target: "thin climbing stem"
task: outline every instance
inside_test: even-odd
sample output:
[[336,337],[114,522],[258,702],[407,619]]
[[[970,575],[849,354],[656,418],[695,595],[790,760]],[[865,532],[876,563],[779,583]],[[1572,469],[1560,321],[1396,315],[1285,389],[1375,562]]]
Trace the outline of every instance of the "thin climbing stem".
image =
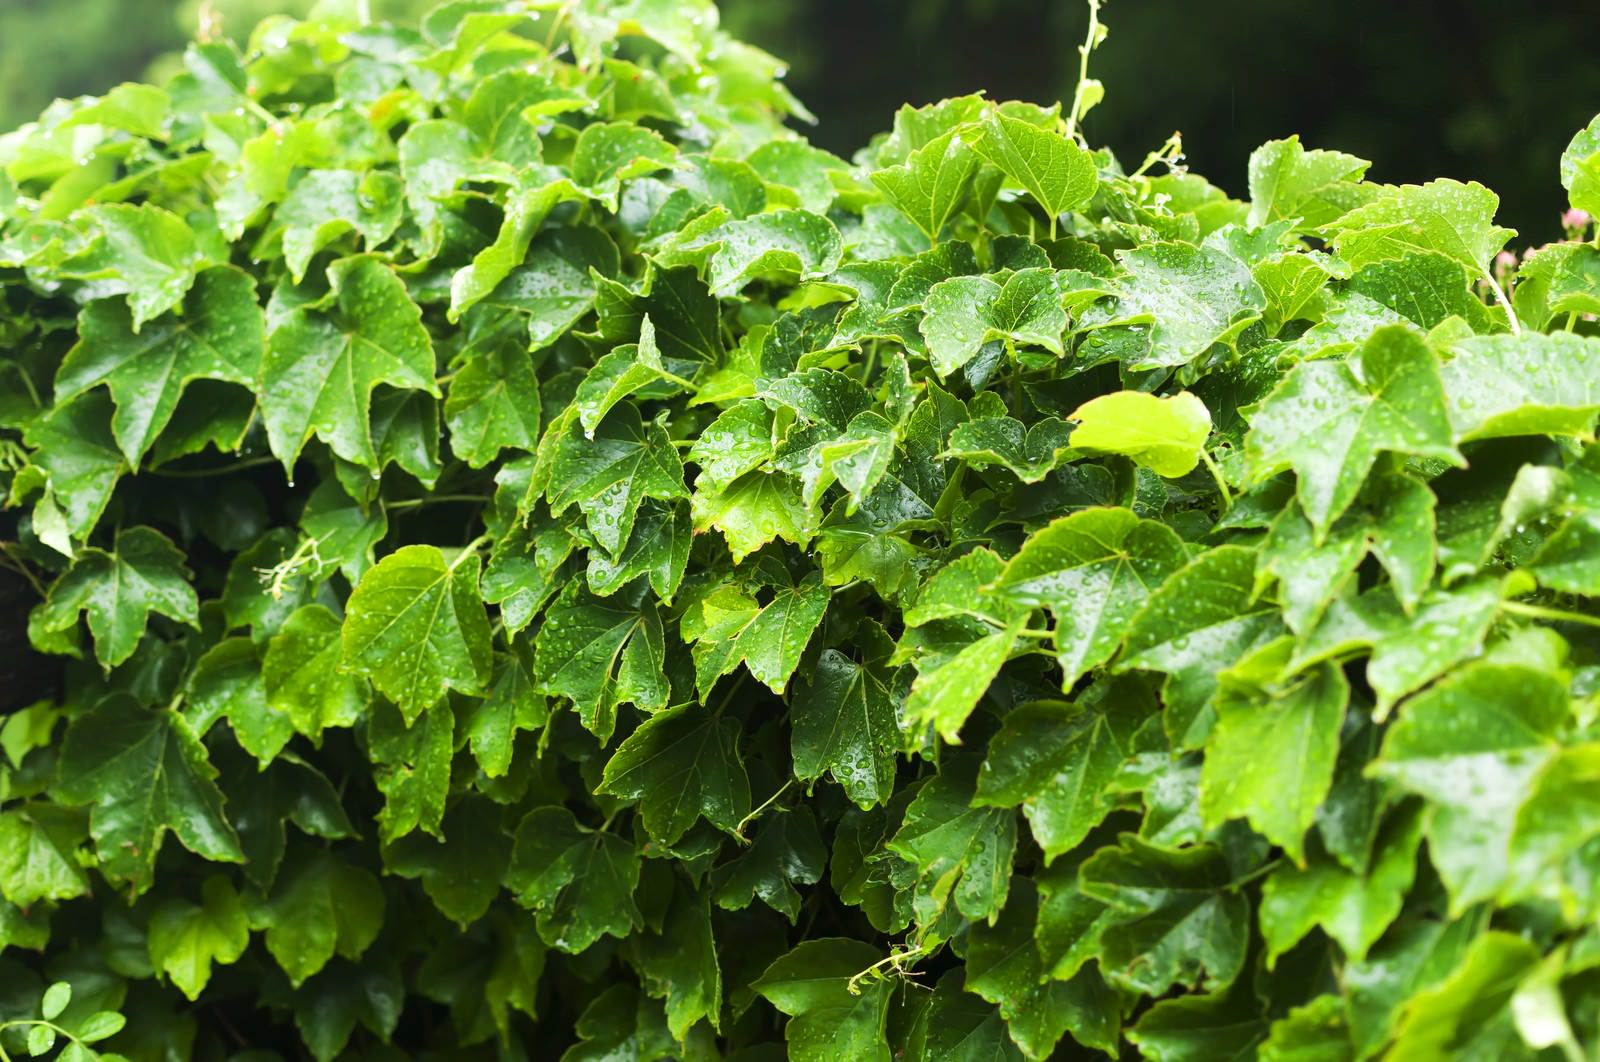
[[222,475],[226,475],[245,470],[279,463],[277,458],[265,455],[232,462],[226,465],[201,469],[146,469],[149,474],[169,478],[203,478]]
[[1520,336],[1521,332],[1520,322],[1513,308],[1508,294],[1490,270],[1485,270],[1483,275],[1505,312],[1512,334]]
[[1600,618],[1562,609],[1556,609],[1514,601],[1504,601],[1500,606],[1502,611],[1532,619],[1539,619],[1555,622],[1566,622],[1596,627],[1600,627]]
[[[1079,46],[1080,60],[1079,72],[1070,112],[1066,120],[1066,135],[1070,138],[1076,136],[1079,123],[1088,108],[1085,104],[1090,80],[1088,75],[1090,55],[1099,42],[1103,33],[1103,27],[1099,19],[1099,13],[1102,0],[1088,0],[1089,22],[1084,43]],[[1054,219],[1052,217],[1052,237]]]
[[443,503],[486,503],[492,501],[492,496],[471,494],[439,494],[387,503],[384,508],[390,512]]
[[1223,503],[1224,512],[1230,510],[1233,497],[1220,468],[1208,452],[1202,447],[1200,451],[1200,458],[1207,468],[1218,487]]
[[749,843],[744,834],[744,830],[747,825],[757,819],[765,810],[771,806],[794,784],[795,780],[791,777],[764,802],[744,817],[734,828],[733,835],[740,843]]

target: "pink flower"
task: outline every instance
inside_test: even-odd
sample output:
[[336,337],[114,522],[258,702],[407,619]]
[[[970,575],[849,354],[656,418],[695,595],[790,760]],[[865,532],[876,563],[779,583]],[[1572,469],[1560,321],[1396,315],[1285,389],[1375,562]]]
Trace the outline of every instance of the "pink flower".
[[1517,266],[1517,257],[1512,251],[1502,250],[1496,256],[1494,263],[1496,269],[1502,271],[1512,270]]
[[1576,208],[1570,208],[1562,216],[1562,226],[1568,230],[1582,230],[1587,228],[1593,220],[1586,211]]

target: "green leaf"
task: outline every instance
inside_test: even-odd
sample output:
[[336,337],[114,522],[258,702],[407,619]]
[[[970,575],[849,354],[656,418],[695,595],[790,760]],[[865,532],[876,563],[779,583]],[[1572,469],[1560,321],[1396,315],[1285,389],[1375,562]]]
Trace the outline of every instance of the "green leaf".
[[1057,519],[1028,538],[1017,555],[1008,562],[995,585],[996,590],[1022,604],[1048,608],[1057,621],[1055,642],[1066,688],[1089,670],[1106,662],[1119,646],[1134,616],[1151,592],[1187,561],[1183,544],[1176,534],[1156,521],[1140,520],[1125,508],[1090,509]]
[[197,661],[188,685],[189,720],[202,737],[214,720],[225,718],[242,747],[255,757],[262,769],[274,760],[295,733],[293,722],[288,713],[269,705],[262,674],[263,662],[260,650],[249,638],[228,638],[212,647]]
[[1393,1043],[1393,1052],[1403,1057],[1509,1057],[1522,1054],[1525,1049],[1511,1019],[1509,1003],[1519,982],[1531,973],[1538,960],[1538,952],[1532,943],[1509,933],[1494,931],[1479,936],[1455,971],[1446,980],[1413,996],[1400,1018]]
[[1149,324],[1149,349],[1130,366],[1137,369],[1187,365],[1216,344],[1232,344],[1243,330],[1259,319],[1267,304],[1265,295],[1245,263],[1226,249],[1208,243],[1202,248],[1180,243],[1153,243],[1119,253],[1119,261],[1127,276],[1117,286],[1114,310],[1098,310],[1088,319],[1095,324]]
[[94,709],[74,719],[61,746],[56,792],[65,804],[92,805],[90,827],[103,873],[140,891],[150,886],[161,842],[169,828],[185,848],[212,862],[243,862],[236,831],[223,814],[223,799],[214,782],[216,775],[203,746],[179,714],[142,709],[130,696],[118,693],[100,702]]
[[624,122],[589,124],[580,134],[573,150],[571,169],[574,182],[613,211],[617,209],[621,184],[641,176],[675,166],[678,153],[657,134],[648,129]]
[[281,876],[270,895],[253,916],[252,922],[265,925],[265,945],[295,987],[324,968],[335,954],[351,960],[360,959],[376,938],[384,922],[385,896],[377,880],[366,871],[326,851],[304,860]]
[[1055,418],[1046,418],[1029,427],[1009,416],[977,418],[957,425],[949,434],[948,447],[941,455],[959,459],[976,468],[982,469],[992,465],[1002,465],[1023,483],[1039,483],[1072,454],[1068,444],[1072,429],[1064,422]]
[[705,237],[706,244],[716,244],[705,281],[715,296],[735,295],[756,277],[776,275],[792,283],[819,278],[831,273],[841,263],[842,243],[838,230],[826,217],[801,210],[783,210],[753,215],[747,219],[729,221]]
[[487,696],[472,707],[463,722],[463,728],[479,766],[490,779],[504,776],[511,767],[517,732],[538,729],[547,721],[549,709],[546,699],[537,689],[529,656],[521,642],[514,642],[510,653],[496,655],[493,681]]
[[200,905],[181,899],[168,900],[152,912],[149,930],[150,962],[170,978],[190,1001],[197,1000],[211,977],[212,964],[226,965],[238,961],[248,944],[250,928],[243,903],[225,877],[211,875],[202,884]]
[[633,605],[626,596],[609,599],[596,598],[575,581],[567,587],[546,614],[536,638],[534,672],[541,680],[543,692],[572,699],[583,725],[602,741],[608,743],[615,728],[617,705],[630,702],[649,712],[666,708],[670,691],[663,670],[665,650],[664,629],[654,604]]
[[1002,630],[985,633],[952,655],[939,658],[936,663],[920,664],[904,711],[904,723],[907,729],[917,733],[932,728],[946,743],[959,744],[960,731],[1009,656],[1022,628],[1022,620],[1016,620]]
[[81,550],[70,568],[54,582],[38,616],[41,629],[54,632],[75,629],[80,613],[86,613],[98,660],[108,669],[128,660],[144,637],[150,613],[198,627],[198,600],[189,583],[183,555],[166,537],[143,525],[119,532],[112,552],[91,548]]
[[343,652],[340,620],[322,604],[310,604],[294,612],[269,642],[262,662],[261,674],[268,709],[286,713],[296,731],[319,743],[325,728],[354,726],[369,703],[365,680],[338,671]]
[[1569,714],[1567,693],[1553,676],[1530,668],[1480,664],[1463,669],[1407,703],[1403,714],[1387,733],[1380,758],[1368,769],[1376,776],[1426,798],[1433,805],[1426,827],[1431,858],[1450,892],[1452,909],[1458,911],[1497,892],[1504,884],[1516,814],[1539,773],[1557,752],[1553,735]]
[[932,244],[937,243],[939,234],[960,203],[974,174],[982,160],[971,144],[976,132],[960,128],[953,128],[922,143],[898,165],[889,166],[871,173],[872,181],[896,209],[913,222]]
[[640,858],[632,845],[614,834],[583,828],[565,807],[544,807],[528,812],[516,831],[512,858],[504,882],[520,904],[536,911],[540,936],[552,947],[572,953],[582,952],[605,934],[625,938],[644,923],[633,897],[640,875]]
[[616,407],[591,435],[582,431],[576,421],[560,433],[554,445],[547,498],[553,515],[559,515],[575,502],[584,513],[590,531],[606,550],[615,555],[628,539],[639,507],[645,498],[665,500],[687,497],[682,464],[663,427],[658,423],[645,424],[632,404]]
[[406,877],[420,877],[424,890],[437,909],[464,929],[483,918],[499,892],[513,851],[512,838],[501,829],[496,807],[484,797],[467,797],[454,804],[440,824],[443,841],[414,833],[399,839],[383,851],[385,871]]
[[663,932],[644,934],[635,940],[636,959],[646,990],[655,996],[664,996],[668,1031],[681,1043],[694,1024],[704,1018],[714,1030],[721,1027],[722,982],[707,895],[696,896],[686,887],[677,888],[663,921]]
[[403,219],[402,183],[395,175],[380,171],[363,173],[347,170],[312,170],[302,175],[273,215],[273,222],[256,246],[258,255],[271,244],[280,242],[285,262],[295,283],[300,283],[314,254],[352,230],[359,234],[368,252],[385,243]]
[[923,300],[924,315],[918,329],[927,341],[934,370],[943,378],[973,360],[991,339],[1004,340],[1007,344],[1040,346],[1061,357],[1064,352],[1060,338],[1068,322],[1054,270],[1034,267],[1010,274],[1003,285],[987,276],[955,276],[932,285]]
[[41,803],[17,806],[0,814],[0,896],[20,908],[29,908],[41,900],[52,901],[73,899],[88,893],[89,883],[81,861],[80,848],[87,835],[82,815]]
[[1500,202],[1496,195],[1479,184],[1438,179],[1423,185],[1406,185],[1390,189],[1377,198],[1346,213],[1329,227],[1339,256],[1353,268],[1415,254],[1437,253],[1458,263],[1477,276],[1487,275],[1489,263],[1515,231],[1494,226],[1493,218]]
[[852,979],[882,959],[876,948],[862,941],[839,938],[815,938],[802,943],[770,965],[751,986],[789,1018],[784,1031],[789,1057],[797,1062],[830,1062],[842,1058],[872,1062],[889,1062],[893,1057],[885,1035],[893,988],[889,980],[870,978],[854,986]]
[[423,391],[437,398],[434,352],[419,310],[392,269],[374,257],[340,259],[328,271],[335,299],[324,309],[317,304],[293,308],[270,331],[260,381],[261,411],[273,452],[290,474],[303,446],[313,435],[325,441],[337,456],[375,471],[380,467],[370,419],[371,395],[377,384]]
[[695,705],[670,708],[650,717],[622,743],[606,763],[599,791],[637,802],[645,828],[659,844],[670,844],[679,839],[701,816],[720,830],[732,831],[750,810],[749,785],[744,767],[737,754],[740,726],[732,719],[716,717]]
[[1349,686],[1338,666],[1322,665],[1302,680],[1281,690],[1225,692],[1218,701],[1216,726],[1207,744],[1200,794],[1201,815],[1209,829],[1231,818],[1246,817],[1256,831],[1285,850],[1296,864],[1304,864],[1303,839],[1332,783],[1342,721],[1350,699]]
[[1096,398],[1078,407],[1069,417],[1078,423],[1069,440],[1074,449],[1120,454],[1168,479],[1186,475],[1198,465],[1213,425],[1210,414],[1202,400],[1187,391],[1161,398],[1138,391],[1121,391]]
[[1297,226],[1309,230],[1319,230],[1380,192],[1380,188],[1361,183],[1370,162],[1337,151],[1305,150],[1296,135],[1283,140],[1269,142],[1252,152],[1247,173],[1251,206],[1248,224],[1255,229],[1277,220],[1297,219]]
[[483,467],[505,449],[534,450],[539,435],[541,404],[532,362],[526,352],[513,347],[502,347],[466,362],[452,380],[443,409],[453,451],[472,467]]
[[810,782],[829,772],[853,802],[864,808],[885,802],[892,793],[901,741],[892,676],[870,662],[858,663],[835,649],[825,649],[818,658],[808,683],[793,695],[791,745],[795,776]]
[[827,851],[817,830],[813,816],[804,808],[764,818],[749,849],[736,859],[716,867],[710,879],[718,906],[731,910],[744,909],[756,897],[794,922],[800,913],[801,897],[794,884],[813,885],[820,881],[827,858]]
[[136,466],[171,419],[187,384],[195,379],[214,379],[251,387],[256,383],[265,344],[263,323],[251,278],[225,266],[200,273],[182,304],[181,312],[159,319],[153,327],[140,328],[122,305],[103,300],[86,306],[79,320],[79,342],[63,357],[55,382],[57,404],[104,383],[118,408],[111,422],[114,438],[131,466]]
[[1230,984],[1242,969],[1249,932],[1248,905],[1244,897],[1225,888],[1231,876],[1223,855],[1209,844],[1182,849],[1165,848],[1124,833],[1119,846],[1102,848],[1082,866],[1083,891],[1116,909],[1120,919],[1104,931],[1100,970],[1114,983],[1157,996],[1177,984],[1215,989]]
[[448,794],[451,775],[455,717],[448,700],[426,709],[409,725],[399,710],[377,701],[367,729],[370,757],[374,766],[374,780],[386,803],[377,817],[381,839],[388,843],[419,828],[438,836]]
[[1397,810],[1385,824],[1376,842],[1371,864],[1364,873],[1355,873],[1330,857],[1313,853],[1302,867],[1284,865],[1272,873],[1263,887],[1260,911],[1261,930],[1267,944],[1269,964],[1285,954],[1317,926],[1340,944],[1346,954],[1358,961],[1365,958],[1368,951],[1400,913],[1402,903],[1415,878],[1423,817],[1415,805]]
[[694,631],[696,682],[703,695],[708,694],[718,678],[744,662],[753,677],[781,696],[799,663],[801,656],[826,612],[832,593],[814,572],[797,585],[775,585],[770,602],[758,607],[752,597],[731,588],[707,598],[703,605],[704,627],[686,622],[685,635]]
[[1097,185],[1096,165],[1092,155],[1070,139],[1051,129],[1045,129],[1006,114],[999,108],[986,111],[981,122],[982,133],[973,146],[983,158],[1025,189],[1045,211],[1050,220],[1050,235],[1054,238],[1057,219],[1062,215],[1088,203],[1093,196]]
[[736,564],[766,544],[778,539],[802,546],[811,540],[814,528],[794,479],[786,475],[769,473],[763,470],[744,475],[719,492],[708,494],[697,490],[690,502],[693,521],[697,534],[713,528],[721,531]]
[[1020,804],[1047,862],[1077,847],[1113,807],[1105,789],[1131,751],[1133,734],[1142,720],[1137,707],[1124,704],[1114,691],[1092,707],[1054,702],[1039,702],[1019,707],[1006,716],[1001,730],[990,741],[987,758],[979,772],[974,805],[1011,808]]
[[422,710],[438,702],[450,688],[468,694],[481,694],[491,675],[490,630],[477,587],[481,561],[474,550],[464,550],[450,563],[436,546],[407,546],[386,557],[366,573],[351,596],[342,629],[341,668],[368,677],[377,689],[395,702],[410,725]]
[[1016,815],[1010,809],[971,807],[975,792],[975,773],[970,763],[947,762],[940,774],[923,785],[905,812],[905,820],[889,844],[889,849],[912,863],[917,872],[915,903],[919,925],[932,926],[950,904],[967,919],[993,921],[1006,903],[1016,845]]
[[1454,448],[1438,362],[1426,344],[1407,329],[1396,326],[1375,331],[1352,363],[1322,360],[1299,363],[1261,404],[1252,417],[1245,449],[1252,479],[1259,483],[1290,467],[1297,473],[1297,497],[1320,538],[1355,497],[1380,452],[1386,451],[1458,463],[1462,460]]
[[55,982],[49,986],[40,1002],[40,1015],[47,1021],[52,1021],[61,1015],[70,1002],[72,993],[71,984],[64,982]]
[[1115,994],[1095,969],[1084,969],[1069,980],[1047,979],[1033,940],[1038,903],[1031,881],[1018,879],[998,920],[991,924],[974,924],[969,933],[965,989],[999,1006],[1010,1036],[1026,1058],[1037,1061],[1050,1057],[1062,1035],[1068,1032],[1083,1046],[1108,1052],[1115,1051],[1119,1039],[1120,1013]]
[[194,231],[175,214],[149,203],[134,205],[110,203],[89,208],[82,217],[97,236],[87,247],[60,265],[62,275],[97,282],[101,294],[126,294],[132,329],[136,334],[143,324],[176,307],[194,282],[197,269],[203,260]]
[[1222,546],[1202,554],[1168,578],[1145,602],[1129,623],[1123,653],[1115,664],[1118,671],[1137,669],[1166,672],[1162,696],[1166,704],[1165,725],[1168,735],[1181,747],[1197,747],[1211,730],[1219,673],[1280,632],[1282,626],[1276,612],[1257,599],[1254,590],[1254,553],[1239,546]]
[[1564,333],[1551,335],[1487,336],[1468,338],[1455,346],[1455,355],[1439,370],[1449,402],[1450,422],[1458,441],[1529,434],[1586,435],[1591,431],[1600,408],[1600,390],[1596,390],[1592,365],[1600,360],[1600,340]]

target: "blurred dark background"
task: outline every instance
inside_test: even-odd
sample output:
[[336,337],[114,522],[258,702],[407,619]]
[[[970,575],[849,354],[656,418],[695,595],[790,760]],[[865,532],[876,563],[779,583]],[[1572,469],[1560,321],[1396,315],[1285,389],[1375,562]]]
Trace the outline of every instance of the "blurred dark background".
[[[1599,4],[1594,0],[1106,0],[1103,17],[1112,30],[1092,69],[1107,86],[1107,99],[1086,123],[1087,135],[1133,163],[1180,129],[1192,167],[1235,195],[1243,195],[1247,152],[1264,140],[1298,131],[1308,145],[1340,148],[1374,160],[1373,178],[1394,182],[1445,176],[1482,181],[1503,196],[1502,218],[1531,243],[1557,237],[1563,200],[1555,162],[1569,137],[1600,109]],[[812,139],[846,156],[887,124],[900,101],[923,102],[982,88],[992,96],[1049,102],[1071,94],[1086,17],[1082,0],[722,0],[727,28],[791,62],[790,85],[821,119]],[[23,121],[54,96],[100,91],[118,81],[160,72],[195,24],[199,0],[0,0],[0,128]],[[229,32],[242,37],[263,13],[304,11],[310,0],[212,0]],[[379,14],[412,18],[427,0],[372,0]]]

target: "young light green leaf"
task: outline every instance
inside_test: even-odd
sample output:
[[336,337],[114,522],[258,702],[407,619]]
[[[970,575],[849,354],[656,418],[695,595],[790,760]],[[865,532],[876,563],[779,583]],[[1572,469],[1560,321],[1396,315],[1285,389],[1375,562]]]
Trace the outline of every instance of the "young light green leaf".
[[1131,458],[1135,463],[1170,479],[1189,474],[1199,462],[1212,428],[1211,415],[1201,399],[1187,391],[1163,397],[1136,391],[1122,391],[1098,397],[1080,406],[1068,416],[1078,423],[1068,442],[1074,449],[1120,454]]

